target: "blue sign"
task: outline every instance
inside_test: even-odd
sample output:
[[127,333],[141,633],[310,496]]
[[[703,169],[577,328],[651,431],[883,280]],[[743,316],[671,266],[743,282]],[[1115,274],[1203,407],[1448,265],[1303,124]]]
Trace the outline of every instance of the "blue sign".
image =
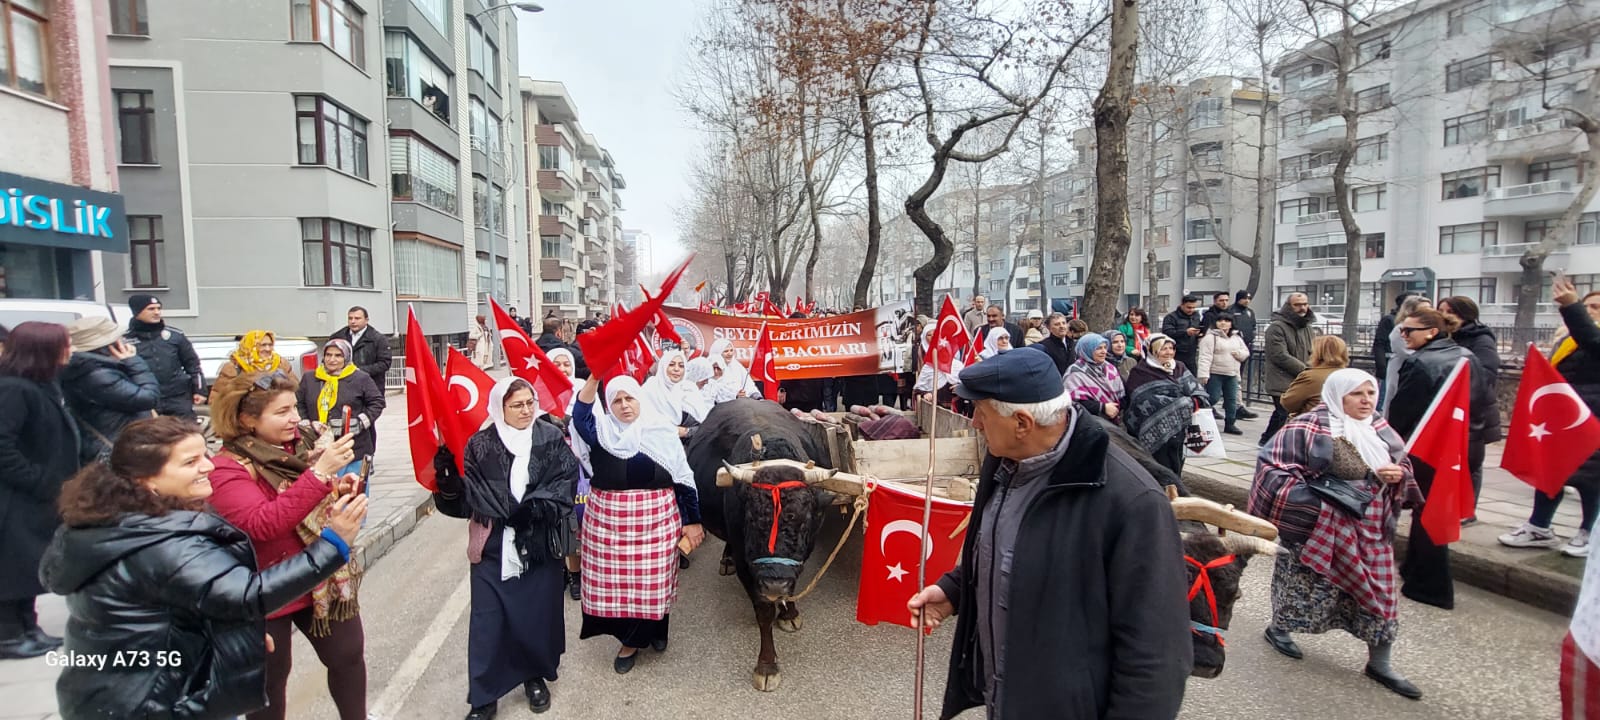
[[128,252],[127,225],[123,198],[120,194],[104,192],[7,173],[0,173],[0,242],[88,250],[97,250],[124,253]]

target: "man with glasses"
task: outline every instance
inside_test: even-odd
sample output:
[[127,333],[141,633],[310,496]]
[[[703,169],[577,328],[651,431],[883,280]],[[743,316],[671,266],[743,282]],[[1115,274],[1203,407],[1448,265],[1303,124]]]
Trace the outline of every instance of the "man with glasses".
[[1299,374],[1307,368],[1315,332],[1312,326],[1315,317],[1306,294],[1297,292],[1289,294],[1283,307],[1273,313],[1273,317],[1264,334],[1266,359],[1265,386],[1273,401],[1273,411],[1268,423],[1259,440],[1259,445],[1265,445],[1270,439],[1287,421],[1288,413],[1281,403],[1281,397]]

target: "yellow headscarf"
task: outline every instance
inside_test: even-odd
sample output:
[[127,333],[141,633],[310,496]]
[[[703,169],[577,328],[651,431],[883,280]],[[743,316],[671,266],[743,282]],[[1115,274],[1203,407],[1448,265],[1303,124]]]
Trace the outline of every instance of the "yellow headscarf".
[[271,353],[269,357],[262,357],[257,347],[262,339],[271,339],[275,342],[275,335],[272,331],[260,330],[252,330],[244,334],[232,356],[233,361],[241,367],[241,374],[247,374],[259,372],[271,372],[277,370],[283,361],[277,353]]
[[351,376],[357,369],[352,359],[352,349],[349,343],[341,339],[334,339],[323,345],[323,355],[329,347],[338,348],[345,356],[347,364],[336,374],[332,374],[327,371],[324,364],[319,364],[315,372],[316,378],[322,381],[323,385],[318,395],[317,408],[319,422],[326,424],[329,420],[329,414],[337,399],[339,380]]

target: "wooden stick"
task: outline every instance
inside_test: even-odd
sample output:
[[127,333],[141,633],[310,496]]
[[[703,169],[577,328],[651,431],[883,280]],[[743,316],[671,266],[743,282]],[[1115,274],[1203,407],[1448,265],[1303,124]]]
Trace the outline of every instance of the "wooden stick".
[[[919,622],[916,628],[914,697],[913,720],[924,720],[923,706],[926,636],[924,629],[926,607],[918,614]],[[935,468],[935,461],[938,433],[931,427],[927,431],[929,443],[928,465],[924,488],[923,509],[920,527],[921,544],[919,548],[928,547]],[[932,363],[932,386],[935,399],[940,385],[937,358],[938,342],[930,342],[928,361]],[[921,593],[927,586],[927,554],[919,551],[916,592]]]

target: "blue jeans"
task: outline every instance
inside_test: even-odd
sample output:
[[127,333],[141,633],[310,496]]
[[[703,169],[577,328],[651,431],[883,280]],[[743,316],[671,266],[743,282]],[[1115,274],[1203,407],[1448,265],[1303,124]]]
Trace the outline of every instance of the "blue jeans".
[[1215,407],[1220,400],[1225,402],[1225,421],[1227,426],[1233,426],[1236,421],[1238,406],[1239,378],[1235,376],[1213,375],[1207,379],[1206,387],[1211,405]]
[[[1591,480],[1569,483],[1578,490],[1582,506],[1580,530],[1592,530],[1600,513],[1600,488]],[[1557,509],[1565,496],[1564,492],[1558,493],[1553,499],[1535,489],[1533,493],[1533,507],[1528,523],[1541,528],[1550,528]]]

